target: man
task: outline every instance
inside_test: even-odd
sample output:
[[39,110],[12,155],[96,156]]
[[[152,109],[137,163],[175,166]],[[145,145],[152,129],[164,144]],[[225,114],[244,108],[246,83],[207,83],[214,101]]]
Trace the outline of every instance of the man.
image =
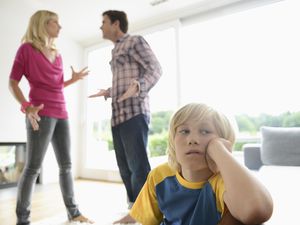
[[113,141],[118,167],[126,189],[130,208],[140,191],[144,183],[151,168],[148,160],[147,153],[148,132],[150,119],[149,98],[148,93],[153,86],[157,83],[162,73],[160,64],[148,44],[143,37],[138,35],[132,36],[127,34],[128,28],[127,14],[122,11],[110,10],[102,13],[103,19],[101,29],[103,33],[103,38],[110,40],[114,43],[114,47],[112,51],[112,60],[110,61],[111,69],[113,74],[112,87],[105,90],[101,89],[98,93],[89,97],[95,97],[104,96],[105,99],[111,96],[112,100],[112,117],[111,121]]

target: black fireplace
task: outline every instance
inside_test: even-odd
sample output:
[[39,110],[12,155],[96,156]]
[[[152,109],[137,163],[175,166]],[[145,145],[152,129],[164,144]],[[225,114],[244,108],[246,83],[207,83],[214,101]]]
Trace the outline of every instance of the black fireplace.
[[25,164],[25,157],[26,143],[24,142],[5,142],[7,143],[0,142],[0,189],[9,187],[16,186],[20,176]]

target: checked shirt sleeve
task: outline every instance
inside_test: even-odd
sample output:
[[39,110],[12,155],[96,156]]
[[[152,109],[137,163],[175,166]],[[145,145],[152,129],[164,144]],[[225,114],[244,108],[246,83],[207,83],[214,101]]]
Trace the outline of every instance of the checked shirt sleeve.
[[141,36],[137,36],[137,38],[133,48],[130,54],[131,54],[134,59],[139,63],[141,67],[141,71],[139,74],[139,78],[138,80],[140,84],[140,96],[141,98],[145,98],[153,86],[157,83],[160,78],[162,74],[162,71],[161,66],[146,40]]

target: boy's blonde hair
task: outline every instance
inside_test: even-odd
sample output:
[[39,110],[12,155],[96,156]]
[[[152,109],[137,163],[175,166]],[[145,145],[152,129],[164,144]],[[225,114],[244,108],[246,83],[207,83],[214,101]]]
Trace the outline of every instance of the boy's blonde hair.
[[176,158],[174,140],[177,128],[188,120],[192,119],[198,121],[199,123],[207,119],[210,119],[216,129],[218,136],[227,140],[234,144],[235,140],[235,131],[229,119],[225,115],[221,113],[209,106],[204,104],[198,103],[191,103],[184,106],[177,111],[173,116],[170,122],[169,126],[168,149],[167,149],[169,165],[175,170],[179,172],[181,171],[181,167]]
[[40,10],[36,12],[31,16],[31,17],[25,34],[22,39],[22,43],[30,43],[37,49],[41,51],[42,51],[43,47],[47,46],[47,45],[51,44],[51,48],[54,50],[56,49],[54,43],[48,43],[49,39],[48,38],[48,34],[46,30],[46,26],[50,19],[58,19],[58,15],[56,13],[46,10]]

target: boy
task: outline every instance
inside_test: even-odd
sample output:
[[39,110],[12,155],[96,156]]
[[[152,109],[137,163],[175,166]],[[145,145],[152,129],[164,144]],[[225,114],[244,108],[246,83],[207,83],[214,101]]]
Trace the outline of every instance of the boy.
[[220,223],[228,213],[237,219],[234,224],[239,222],[247,224],[259,224],[269,219],[272,213],[273,207],[272,198],[266,189],[248,170],[235,160],[231,153],[235,138],[234,130],[228,119],[222,114],[207,105],[192,103],[183,107],[176,112],[170,122],[168,146],[168,162],[157,167],[150,172],[147,180],[129,214],[115,223],[129,223],[138,222],[144,225],[184,224],[193,225],[215,225]]

